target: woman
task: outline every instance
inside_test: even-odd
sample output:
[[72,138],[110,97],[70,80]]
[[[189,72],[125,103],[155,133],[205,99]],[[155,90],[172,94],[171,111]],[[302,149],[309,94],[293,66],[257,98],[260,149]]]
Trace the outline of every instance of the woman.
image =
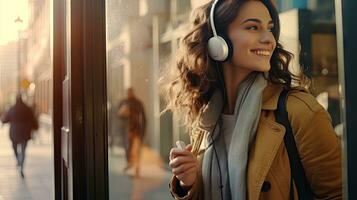
[[[217,0],[200,7],[195,11],[192,30],[181,41],[180,54],[177,58],[176,75],[169,85],[169,92],[166,96],[168,101],[168,109],[185,114],[192,144],[183,149],[172,148],[170,152],[170,166],[174,175],[170,183],[171,194],[176,199],[297,199],[296,184],[292,184],[293,192],[290,188],[290,168],[289,159],[284,143],[285,128],[277,122],[274,116],[280,94],[283,88],[290,90],[286,106],[299,155],[315,199],[342,199],[340,142],[334,133],[329,115],[304,88],[308,83],[304,75],[295,76],[288,71],[288,66],[292,56],[289,52],[285,51],[279,43],[279,35],[280,31],[278,13],[269,0],[231,0],[221,1]],[[225,39],[226,45],[222,40],[219,36]]]

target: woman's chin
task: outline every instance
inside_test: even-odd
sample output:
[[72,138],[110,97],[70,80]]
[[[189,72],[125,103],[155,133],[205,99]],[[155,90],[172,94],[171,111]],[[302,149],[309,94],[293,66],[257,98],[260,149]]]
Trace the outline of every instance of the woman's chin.
[[253,71],[261,72],[265,73],[263,72],[268,72],[269,71],[271,67],[270,68],[270,64],[268,65],[264,64],[266,65],[258,65],[255,67],[254,67]]

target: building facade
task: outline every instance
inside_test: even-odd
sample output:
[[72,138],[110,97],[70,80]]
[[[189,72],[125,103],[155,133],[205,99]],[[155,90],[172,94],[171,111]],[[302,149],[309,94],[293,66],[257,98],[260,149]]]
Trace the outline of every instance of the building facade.
[[23,65],[22,82],[29,84],[23,84],[23,89],[28,97],[28,102],[31,104],[35,103],[39,113],[41,113],[40,118],[41,120],[49,125],[51,124],[52,104],[52,74],[51,51],[51,47],[50,24],[51,26],[50,4],[50,0],[34,0],[29,2],[29,23],[27,31],[26,60]]
[[17,83],[18,77],[18,60],[17,56],[18,54],[18,43],[16,42],[10,42],[6,44],[1,46],[0,47],[0,109],[2,112],[3,110],[14,102],[17,91],[18,81]]

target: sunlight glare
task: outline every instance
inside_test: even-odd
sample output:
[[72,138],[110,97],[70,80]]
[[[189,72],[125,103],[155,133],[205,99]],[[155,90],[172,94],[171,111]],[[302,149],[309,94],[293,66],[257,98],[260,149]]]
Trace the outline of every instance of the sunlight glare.
[[[28,8],[28,0],[0,0],[0,45],[3,45],[11,41],[17,40],[18,38],[18,29],[23,30],[27,28],[28,24],[28,17],[29,13]],[[15,20],[19,15],[23,22],[19,24],[14,23]]]

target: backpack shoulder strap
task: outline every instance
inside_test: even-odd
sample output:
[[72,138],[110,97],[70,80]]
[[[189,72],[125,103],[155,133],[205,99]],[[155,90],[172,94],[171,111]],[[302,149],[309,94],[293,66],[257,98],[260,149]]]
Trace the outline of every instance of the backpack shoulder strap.
[[275,110],[275,115],[276,121],[284,126],[286,130],[284,137],[284,143],[287,150],[288,155],[289,159],[291,172],[290,191],[290,199],[293,200],[294,198],[294,193],[293,182],[295,182],[298,194],[299,199],[310,200],[308,199],[313,199],[314,196],[309,183],[306,177],[305,173],[296,145],[291,125],[289,121],[288,114],[286,107],[287,98],[289,94],[290,90],[283,89],[279,97],[278,103],[277,110]]

